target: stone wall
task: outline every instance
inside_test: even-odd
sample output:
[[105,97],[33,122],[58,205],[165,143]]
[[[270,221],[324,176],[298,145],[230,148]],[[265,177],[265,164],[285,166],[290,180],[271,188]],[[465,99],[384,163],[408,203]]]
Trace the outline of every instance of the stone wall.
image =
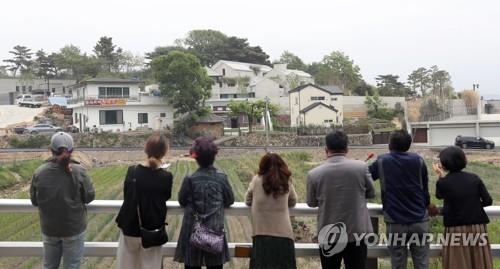
[[[292,134],[269,134],[269,146],[278,146],[282,147],[291,146],[325,146],[325,135],[317,136],[299,136]],[[261,146],[266,144],[266,138],[265,134],[257,133],[250,134],[245,134],[235,139],[228,141],[222,143],[221,145],[226,146]],[[367,134],[362,134],[358,135],[349,135],[350,145],[372,145],[372,139],[371,135]]]

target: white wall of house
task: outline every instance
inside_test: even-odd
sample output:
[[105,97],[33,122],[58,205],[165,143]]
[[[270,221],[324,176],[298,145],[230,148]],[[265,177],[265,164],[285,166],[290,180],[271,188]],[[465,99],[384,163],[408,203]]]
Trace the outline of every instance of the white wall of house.
[[338,113],[326,107],[320,105],[307,112],[301,115],[304,125],[322,125],[328,127],[333,124],[337,125],[342,123],[341,118]]
[[98,98],[99,94],[99,87],[120,87],[124,88],[125,87],[129,88],[129,96],[132,97],[137,97],[139,94],[139,84],[121,84],[113,83],[105,84],[107,83],[99,84],[90,83],[83,86],[73,89],[73,97],[81,97],[85,96],[85,98]]
[[[311,83],[312,85],[315,81],[311,75],[301,71],[297,70],[293,70],[287,69],[287,64],[274,64],[273,69],[265,74],[264,78],[277,78],[284,84],[288,84],[284,86],[291,86],[290,82],[295,80],[299,85],[292,85],[296,87],[300,85]],[[292,89],[287,89],[290,90]]]
[[279,83],[269,78],[265,78],[260,81],[254,85],[250,86],[250,91],[255,93],[255,99],[259,100],[263,100],[267,97],[270,99],[270,103],[279,105],[280,109],[279,114],[286,115],[290,114],[289,104],[289,100],[288,95],[285,88],[281,87]]
[[[125,106],[94,106],[78,107],[73,109],[73,114],[74,126],[84,129],[86,127],[91,129],[95,126],[104,131],[122,131],[135,130],[142,127],[147,128],[151,128],[157,130],[162,129],[168,126],[171,128],[173,127],[173,110],[170,106],[160,105],[129,105]],[[121,110],[123,114],[123,122],[115,124],[100,124],[100,111],[106,111],[108,110]],[[147,123],[139,123],[139,113],[147,113]],[[80,119],[87,119],[85,123],[80,123]]]
[[235,69],[228,64],[223,61],[219,61],[211,68],[216,72],[220,74],[224,77],[235,78],[241,78],[245,77],[254,78],[260,77],[261,79],[263,76],[263,72],[258,72],[257,74],[252,70],[249,71],[245,70],[241,70]]
[[[312,86],[308,86],[300,91],[290,93],[289,100],[290,105],[291,125],[296,126],[300,124],[300,111],[310,105],[316,102],[322,102],[327,105],[333,106],[338,110],[338,114],[340,118],[340,122],[344,121],[343,120],[343,100],[344,96],[340,95],[332,95],[325,91],[316,88]],[[325,100],[313,100],[316,99],[320,99],[322,98]]]

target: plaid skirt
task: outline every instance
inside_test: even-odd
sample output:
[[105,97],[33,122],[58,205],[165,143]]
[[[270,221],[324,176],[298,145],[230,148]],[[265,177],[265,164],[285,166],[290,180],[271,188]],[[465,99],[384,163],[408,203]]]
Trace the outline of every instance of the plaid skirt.
[[260,235],[253,236],[253,244],[251,254],[250,269],[296,269],[294,241],[291,238]]
[[455,244],[449,244],[454,242],[450,239],[443,247],[443,269],[493,269],[492,257],[490,244],[487,235],[487,224],[475,224],[473,225],[469,225],[449,227],[445,227],[445,237],[453,238],[453,236],[462,238],[467,237],[474,239],[480,238],[475,243],[471,243],[472,241],[459,240],[455,241]]

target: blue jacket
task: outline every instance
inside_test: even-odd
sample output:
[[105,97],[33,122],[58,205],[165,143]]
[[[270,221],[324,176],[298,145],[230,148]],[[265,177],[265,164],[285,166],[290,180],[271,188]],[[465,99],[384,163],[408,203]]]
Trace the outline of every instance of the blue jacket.
[[385,221],[390,223],[407,224],[422,222],[428,220],[427,208],[430,203],[430,197],[428,187],[428,175],[427,168],[424,161],[419,155],[409,152],[399,152],[393,151],[386,154],[380,155],[375,162],[370,165],[369,170],[374,180],[380,179],[382,201]]

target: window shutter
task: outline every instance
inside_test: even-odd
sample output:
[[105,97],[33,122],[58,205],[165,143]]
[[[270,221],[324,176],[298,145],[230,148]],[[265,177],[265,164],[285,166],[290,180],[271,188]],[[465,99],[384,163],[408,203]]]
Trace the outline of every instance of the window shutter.
[[106,123],[105,117],[106,115],[106,111],[102,110],[100,110],[99,113],[99,119],[100,125],[105,125]]
[[118,110],[116,111],[117,113],[117,124],[123,124],[123,110]]

